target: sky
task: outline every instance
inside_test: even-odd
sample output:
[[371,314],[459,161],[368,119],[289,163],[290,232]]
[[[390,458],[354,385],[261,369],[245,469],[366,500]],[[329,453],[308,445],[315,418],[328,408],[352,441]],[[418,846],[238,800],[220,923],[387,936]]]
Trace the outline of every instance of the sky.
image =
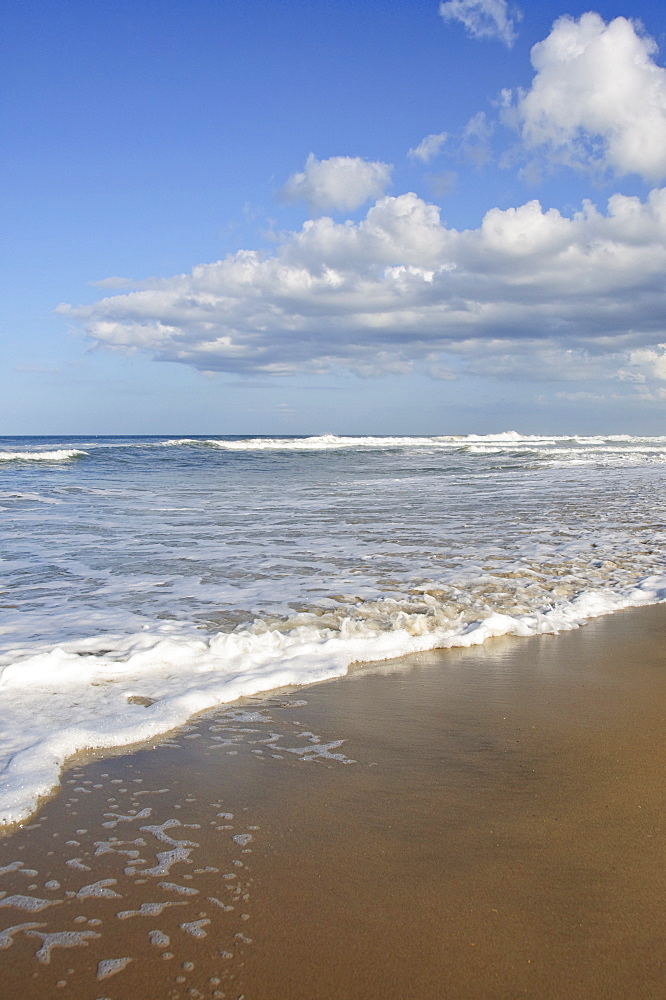
[[476,0],[74,0],[2,0],[3,28],[0,44],[2,249],[0,434],[310,434],[611,433],[666,434],[666,16],[659,6],[639,0],[596,4]]

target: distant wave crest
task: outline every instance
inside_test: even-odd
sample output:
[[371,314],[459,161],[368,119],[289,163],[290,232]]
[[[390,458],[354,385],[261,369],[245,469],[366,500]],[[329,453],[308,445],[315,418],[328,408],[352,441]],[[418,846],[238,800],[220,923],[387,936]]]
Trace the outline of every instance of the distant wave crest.
[[63,461],[86,456],[88,453],[84,451],[76,449],[60,449],[48,451],[30,451],[18,452],[0,451],[0,461]]
[[516,432],[510,431],[492,435],[405,436],[346,436],[329,433],[304,437],[261,437],[232,440],[218,438],[204,439],[187,438],[175,439],[163,442],[163,446],[196,445],[234,451],[285,450],[301,451],[318,450],[415,448],[460,448],[472,442],[482,442],[513,443],[525,440],[550,441],[555,439],[525,438]]
[[235,452],[248,451],[296,451],[422,449],[449,451],[457,450],[479,455],[494,455],[506,453],[526,453],[538,458],[575,459],[584,456],[583,460],[595,462],[607,460],[612,456],[642,458],[654,461],[666,458],[666,437],[634,437],[627,435],[604,436],[556,435],[522,435],[514,430],[492,434],[445,435],[433,436],[347,436],[328,433],[305,437],[261,437],[230,440],[222,438],[180,438],[162,442],[162,447],[189,446]]

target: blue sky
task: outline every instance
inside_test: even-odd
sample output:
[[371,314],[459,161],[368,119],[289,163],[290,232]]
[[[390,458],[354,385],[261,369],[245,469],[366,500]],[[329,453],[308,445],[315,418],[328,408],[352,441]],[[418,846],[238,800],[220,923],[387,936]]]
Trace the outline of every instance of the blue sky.
[[452,433],[500,431],[665,433],[666,375],[666,89],[664,16],[653,4],[509,4],[502,0],[414,0],[402,3],[227,0],[5,1],[2,49],[3,218],[2,433]]

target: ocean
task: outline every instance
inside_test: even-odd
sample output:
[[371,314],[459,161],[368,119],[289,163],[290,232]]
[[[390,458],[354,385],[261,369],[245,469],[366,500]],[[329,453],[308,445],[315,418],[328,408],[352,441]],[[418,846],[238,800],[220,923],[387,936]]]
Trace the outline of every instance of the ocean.
[[199,712],[264,690],[315,682],[345,673],[353,662],[387,659],[412,651],[476,644],[502,634],[528,635],[576,628],[590,618],[628,606],[666,601],[666,574],[663,561],[666,461],[666,437],[572,437],[507,434],[407,437],[61,437],[0,438],[0,514],[2,518],[0,650],[0,823],[24,820],[57,783],[65,758],[80,749],[122,746],[167,732]]

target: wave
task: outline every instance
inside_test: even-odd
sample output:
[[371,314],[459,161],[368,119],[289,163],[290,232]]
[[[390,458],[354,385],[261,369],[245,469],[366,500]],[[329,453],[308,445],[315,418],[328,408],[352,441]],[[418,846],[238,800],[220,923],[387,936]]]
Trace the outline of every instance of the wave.
[[0,500],[11,501],[28,501],[36,503],[40,503],[51,506],[60,505],[64,502],[58,499],[46,497],[40,495],[32,492],[26,493],[14,491],[12,492],[0,492]]
[[50,451],[22,451],[16,452],[0,451],[0,461],[64,461],[87,456],[87,452],[77,449],[59,449]]
[[492,611],[478,621],[466,621],[426,592],[414,600],[411,614],[402,604],[381,623],[360,605],[355,615],[336,620],[322,611],[296,615],[289,629],[258,620],[249,626],[205,639],[166,624],[161,632],[138,634],[122,639],[81,640],[19,658],[5,667],[0,676],[0,710],[4,719],[0,766],[4,786],[0,792],[0,824],[13,824],[28,818],[41,798],[53,792],[66,759],[79,750],[124,746],[164,734],[200,712],[255,694],[287,686],[301,686],[344,675],[354,662],[372,662],[437,648],[468,647],[501,635],[529,636],[575,629],[589,619],[623,608],[666,601],[666,576],[653,576],[626,590],[592,589],[543,609],[511,614]]
[[289,438],[250,438],[234,440],[216,439],[175,439],[163,442],[163,446],[190,445],[217,448],[230,451],[261,451],[268,450],[291,451],[307,451],[364,449],[417,448],[443,446],[449,443],[454,446],[459,446],[463,438],[400,437],[342,436],[331,434],[323,434],[309,437]]
[[621,435],[605,437],[587,436],[522,435],[513,430],[489,435],[392,436],[342,436],[331,434],[289,438],[261,437],[230,440],[222,438],[185,438],[171,439],[160,443],[160,447],[193,446],[231,451],[314,451],[360,449],[434,449],[467,451],[472,454],[490,454],[511,451],[578,453],[582,450],[609,452],[626,451],[665,453],[666,449],[666,437],[636,437]]

